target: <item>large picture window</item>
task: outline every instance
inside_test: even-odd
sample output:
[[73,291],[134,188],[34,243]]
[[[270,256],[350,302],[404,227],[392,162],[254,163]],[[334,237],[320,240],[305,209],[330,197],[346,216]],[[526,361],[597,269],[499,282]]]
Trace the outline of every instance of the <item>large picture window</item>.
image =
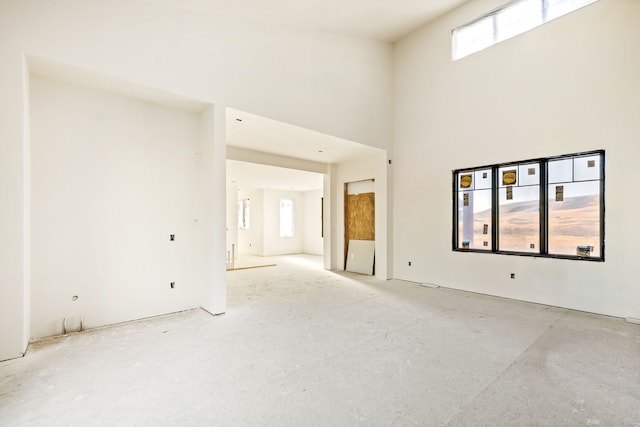
[[484,252],[604,261],[604,151],[595,151],[547,158],[457,170],[453,172],[454,206],[453,249],[459,251]]

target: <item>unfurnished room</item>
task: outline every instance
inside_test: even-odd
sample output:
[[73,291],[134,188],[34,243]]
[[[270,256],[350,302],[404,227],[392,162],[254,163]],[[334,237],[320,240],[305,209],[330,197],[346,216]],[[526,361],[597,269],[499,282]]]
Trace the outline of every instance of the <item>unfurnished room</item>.
[[633,258],[640,240],[634,184],[640,149],[640,0],[279,0],[112,0],[2,0],[0,10],[0,426],[640,426],[640,290]]

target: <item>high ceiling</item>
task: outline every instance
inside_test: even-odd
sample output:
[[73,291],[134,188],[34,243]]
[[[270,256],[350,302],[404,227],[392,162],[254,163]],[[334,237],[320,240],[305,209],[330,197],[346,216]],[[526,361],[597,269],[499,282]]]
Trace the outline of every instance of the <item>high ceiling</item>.
[[[152,5],[190,11],[219,20],[250,23],[298,30],[315,31],[387,42],[393,42],[468,0],[226,0],[136,0]],[[367,155],[374,149],[360,144],[236,110],[227,109],[227,141],[228,145],[323,163],[339,163]],[[318,174],[228,160],[227,180],[241,188],[267,188],[305,191],[322,187],[322,177]]]
[[462,4],[468,0],[270,0],[137,0],[161,6],[190,10],[216,18],[293,28],[297,28],[365,38],[389,42],[393,42],[431,20]]

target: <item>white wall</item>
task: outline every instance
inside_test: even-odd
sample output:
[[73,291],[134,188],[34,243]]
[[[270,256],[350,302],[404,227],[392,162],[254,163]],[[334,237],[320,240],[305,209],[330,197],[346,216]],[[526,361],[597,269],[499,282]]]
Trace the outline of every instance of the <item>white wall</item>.
[[233,253],[234,258],[237,259],[239,247],[238,236],[238,204],[237,206],[238,198],[238,189],[236,183],[229,183],[226,187],[226,250],[230,261],[230,259]]
[[237,200],[250,199],[250,205],[249,212],[250,218],[250,225],[248,230],[238,230],[238,253],[251,255],[264,256],[264,192],[260,189],[251,189],[247,190],[242,190],[237,192]]
[[[43,337],[62,333],[62,318],[68,318],[70,328],[78,326],[80,316],[84,317],[84,327],[92,327],[197,307],[201,304],[200,226],[198,222],[201,212],[198,195],[199,116],[122,96],[31,76],[32,174],[32,314],[31,337]],[[175,242],[169,242],[169,234],[175,234]],[[170,289],[170,282],[176,282],[175,289]]]
[[[147,2],[82,0],[47,2],[32,0],[8,0],[0,3],[0,89],[0,199],[3,207],[0,219],[0,246],[2,297],[0,301],[1,324],[13,326],[0,332],[0,359],[18,356],[25,350],[28,312],[28,241],[29,210],[26,201],[30,196],[25,176],[29,161],[24,129],[26,94],[24,83],[24,53],[35,55],[117,79],[190,97],[217,105],[202,117],[207,129],[203,130],[204,154],[201,188],[209,197],[204,200],[205,220],[213,223],[203,225],[205,247],[202,257],[212,263],[204,275],[206,282],[224,285],[225,220],[224,197],[225,143],[223,129],[224,107],[228,106],[376,147],[387,147],[391,139],[390,99],[391,47],[384,43],[318,33],[242,25],[175,8],[161,8]],[[203,305],[216,312],[224,308],[222,288],[206,288]]]
[[[640,132],[640,57],[636,54],[640,37],[640,3],[636,0],[602,0],[527,33],[455,62],[451,61],[450,30],[490,10],[503,1],[470,1],[395,45],[394,226],[395,277],[404,279],[618,316],[640,317],[640,294],[632,256],[635,244],[640,238],[640,224],[632,213],[640,210],[640,200],[634,196],[631,183],[640,150],[638,139]],[[606,259],[605,263],[451,252],[452,212],[451,173],[453,169],[591,150],[606,149]],[[516,281],[509,278],[510,272],[516,273]]]
[[203,267],[201,280],[203,291],[201,298],[201,307],[213,314],[220,314],[225,312],[227,307],[226,276],[226,208],[226,107],[222,104],[208,106],[200,115],[200,134],[199,177],[200,191],[198,195],[200,199],[202,211],[202,216],[199,221],[201,230],[199,237],[203,248],[199,258]]
[[389,144],[391,132],[389,83],[391,46],[385,43],[308,31],[299,31],[244,24],[178,8],[156,6],[149,2],[118,0],[106,2],[95,0],[63,0],[53,3],[34,0],[7,0],[0,5],[0,39],[2,43],[26,52],[149,86],[212,102],[224,100],[228,106],[361,143],[384,147]]
[[[250,230],[238,230],[239,253],[249,254],[261,256],[271,256],[304,253],[319,255],[323,255],[323,241],[321,235],[321,228],[320,215],[322,190],[302,192],[266,189],[238,190],[238,200],[250,198]],[[279,230],[280,199],[294,199],[295,229],[295,237],[280,237]]]
[[315,255],[323,255],[322,220],[321,210],[322,208],[322,201],[323,193],[321,189],[314,191],[308,191],[303,193],[304,205],[303,253]]

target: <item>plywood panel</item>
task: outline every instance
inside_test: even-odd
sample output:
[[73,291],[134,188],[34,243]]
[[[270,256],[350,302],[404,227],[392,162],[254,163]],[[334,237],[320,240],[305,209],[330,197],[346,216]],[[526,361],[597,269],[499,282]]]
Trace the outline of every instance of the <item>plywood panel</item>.
[[375,240],[375,193],[363,193],[365,194],[347,195],[345,202],[345,223],[347,242],[352,239],[355,240]]
[[375,193],[347,194],[345,193],[345,259],[347,254],[349,240],[375,240]]

